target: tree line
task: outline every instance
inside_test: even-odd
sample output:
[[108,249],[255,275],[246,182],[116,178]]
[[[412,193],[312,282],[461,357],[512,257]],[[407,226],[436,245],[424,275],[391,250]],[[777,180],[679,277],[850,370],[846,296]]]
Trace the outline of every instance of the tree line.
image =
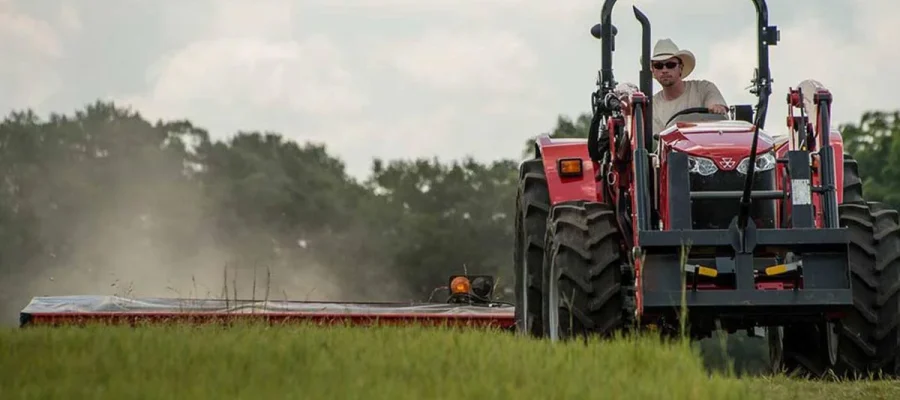
[[517,161],[504,159],[482,164],[469,158],[442,164],[435,159],[373,160],[369,176],[362,182],[349,177],[342,162],[319,143],[296,143],[275,132],[239,132],[224,140],[212,140],[206,130],[187,120],[149,122],[136,111],[107,102],[95,102],[71,115],[53,114],[42,118],[30,110],[12,111],[0,124],[0,272],[0,305],[6,317],[15,314],[34,296],[49,294],[130,294],[145,296],[172,296],[217,297],[238,290],[238,295],[277,298],[321,300],[427,300],[452,272],[487,273],[501,276],[500,285],[509,285]]
[[[373,160],[369,176],[360,182],[347,175],[343,162],[318,143],[290,141],[278,132],[241,131],[223,140],[212,140],[207,131],[190,120],[149,121],[137,111],[99,100],[69,115],[55,113],[42,118],[30,110],[12,110],[0,124],[0,275],[0,307],[4,321],[12,321],[32,296],[63,294],[120,294],[209,297],[226,295],[319,300],[429,300],[450,273],[491,273],[499,278],[498,299],[511,301],[514,205],[518,159],[500,159],[484,163],[466,158],[444,163],[429,158]],[[841,126],[848,151],[857,158],[868,198],[899,206],[900,149],[892,144],[900,132],[900,112],[871,111],[862,115],[858,123]],[[550,133],[559,137],[586,137],[590,116],[585,113],[572,119],[561,115]]]

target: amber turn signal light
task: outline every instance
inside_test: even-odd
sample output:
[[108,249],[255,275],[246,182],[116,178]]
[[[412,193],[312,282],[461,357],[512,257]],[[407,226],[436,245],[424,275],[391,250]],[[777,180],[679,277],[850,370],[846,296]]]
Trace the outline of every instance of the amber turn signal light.
[[464,276],[457,276],[452,280],[450,285],[451,293],[456,294],[466,294],[470,292],[471,284],[468,278]]
[[583,167],[582,160],[578,158],[570,158],[568,159],[562,159],[558,160],[558,171],[560,176],[567,177],[578,177],[582,175],[583,171],[582,172]]
[[491,297],[494,289],[494,278],[490,275],[452,275],[449,280],[449,290],[452,296],[473,296],[483,301]]

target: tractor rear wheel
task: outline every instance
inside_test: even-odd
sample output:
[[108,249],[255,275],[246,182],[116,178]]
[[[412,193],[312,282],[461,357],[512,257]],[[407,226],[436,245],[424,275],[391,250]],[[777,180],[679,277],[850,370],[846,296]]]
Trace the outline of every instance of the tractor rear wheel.
[[516,332],[537,337],[543,333],[543,323],[541,317],[541,271],[544,254],[544,237],[546,229],[546,222],[550,206],[549,194],[542,160],[538,158],[525,161],[519,168],[519,184],[516,202],[514,271],[515,281],[515,310]]
[[863,190],[862,181],[858,172],[858,163],[852,155],[848,154],[844,154],[843,200],[842,204],[853,203],[865,203],[865,200],[863,196]]
[[870,373],[894,376],[900,375],[900,218],[896,211],[879,202],[869,202],[865,200],[857,162],[851,155],[845,153],[844,170],[844,203],[839,207],[841,224],[850,228],[851,232],[850,264],[854,297],[854,310],[838,324],[840,340],[839,359],[833,370],[840,376],[865,375]]
[[621,249],[622,236],[620,232],[614,207],[606,204],[581,201],[560,203],[552,208],[547,228],[543,274],[544,293],[543,310],[544,332],[551,340],[566,339],[578,335],[585,336],[593,334],[608,336],[630,326],[634,318],[634,290],[629,281],[627,256]]
[[900,218],[896,211],[879,202],[868,202],[864,204],[845,204],[841,206],[841,222],[851,229],[851,251],[850,258],[855,309],[839,322],[840,345],[839,350],[839,360],[834,369],[839,376],[865,376],[869,374],[892,376],[900,375]]

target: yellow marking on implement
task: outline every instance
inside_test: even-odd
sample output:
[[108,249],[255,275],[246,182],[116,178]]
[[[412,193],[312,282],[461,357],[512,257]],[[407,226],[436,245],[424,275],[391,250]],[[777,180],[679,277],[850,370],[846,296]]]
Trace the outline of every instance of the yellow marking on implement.
[[776,265],[769,267],[768,266],[765,270],[766,275],[771,276],[782,274],[788,271],[788,270],[787,266],[783,264],[778,264],[780,265]]
[[703,266],[697,266],[697,273],[701,275],[714,278],[717,277],[718,271],[715,269]]

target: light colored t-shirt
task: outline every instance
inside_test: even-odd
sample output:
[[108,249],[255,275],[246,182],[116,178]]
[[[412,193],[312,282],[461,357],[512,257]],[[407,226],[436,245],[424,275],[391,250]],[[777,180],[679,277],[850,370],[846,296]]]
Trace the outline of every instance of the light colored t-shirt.
[[685,109],[697,107],[709,107],[716,104],[727,105],[726,101],[714,83],[706,80],[685,80],[685,90],[683,94],[677,98],[672,100],[666,100],[663,96],[662,89],[653,96],[653,129],[654,133],[658,133],[665,129],[665,123],[676,113]]

